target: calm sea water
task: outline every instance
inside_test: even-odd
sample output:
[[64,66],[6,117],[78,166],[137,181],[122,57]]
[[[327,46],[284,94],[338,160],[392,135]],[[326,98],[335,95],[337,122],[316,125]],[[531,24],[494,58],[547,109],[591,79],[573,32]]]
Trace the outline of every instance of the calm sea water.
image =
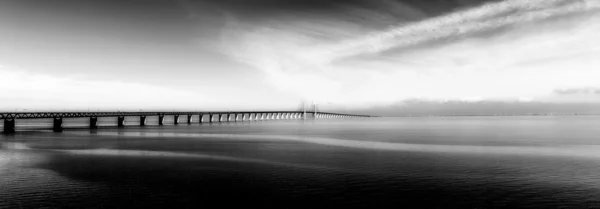
[[[212,208],[216,207],[261,208],[329,208],[340,207],[363,208],[600,208],[600,117],[590,116],[566,117],[471,117],[391,118],[303,121],[279,121],[137,127],[133,126],[120,129],[107,127],[92,131],[84,129],[68,129],[62,134],[42,130],[21,132],[14,135],[0,135],[0,208]],[[77,120],[69,125],[77,126]]]

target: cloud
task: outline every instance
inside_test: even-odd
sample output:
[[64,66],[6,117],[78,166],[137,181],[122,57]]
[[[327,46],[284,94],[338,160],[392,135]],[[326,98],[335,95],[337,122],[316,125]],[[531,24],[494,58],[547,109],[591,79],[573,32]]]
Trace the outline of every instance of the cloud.
[[365,37],[345,41],[330,48],[329,57],[332,60],[344,58],[367,53],[375,53],[398,47],[404,47],[423,43],[445,38],[480,32],[499,28],[505,26],[514,24],[541,20],[561,15],[571,14],[600,7],[600,2],[595,1],[577,0],[530,0],[526,1],[520,0],[508,0],[503,2],[486,4],[482,6],[450,14],[396,27],[389,30],[373,33]]
[[[595,11],[600,7],[600,2],[593,0],[505,0],[417,21],[413,19],[395,17],[391,11],[380,8],[354,7],[340,7],[329,15],[318,13],[304,13],[274,16],[267,21],[247,22],[230,13],[222,37],[222,51],[234,59],[263,71],[274,86],[313,100],[353,106],[363,106],[389,104],[408,99],[461,100],[467,101],[494,100],[512,100],[520,98],[557,101],[551,94],[555,88],[573,88],[597,83],[593,78],[600,76],[592,66],[600,66],[594,57],[600,52],[600,44],[595,36],[600,32],[600,18]],[[368,27],[380,22],[387,13],[399,23],[390,25],[386,28]],[[351,21],[354,14],[368,14],[363,21]],[[415,18],[422,11],[409,5],[406,9],[414,11]],[[382,11],[380,16],[370,15]]]
[[[12,111],[16,108],[32,110],[60,110],[64,109],[77,110],[102,108],[100,110],[109,111],[117,108],[131,110],[137,110],[141,109],[150,110],[161,109],[165,107],[179,109],[192,107],[197,104],[196,101],[201,100],[204,107],[215,107],[215,101],[193,92],[179,89],[174,89],[116,80],[105,81],[79,77],[56,77],[48,74],[32,73],[13,67],[5,66],[0,68],[0,77],[2,81],[0,85],[0,111]],[[181,102],[172,102],[176,100]]]
[[562,89],[556,89],[554,92],[555,94],[562,95],[584,94],[596,94],[600,95],[600,88],[596,87],[588,87],[584,88],[580,88]]

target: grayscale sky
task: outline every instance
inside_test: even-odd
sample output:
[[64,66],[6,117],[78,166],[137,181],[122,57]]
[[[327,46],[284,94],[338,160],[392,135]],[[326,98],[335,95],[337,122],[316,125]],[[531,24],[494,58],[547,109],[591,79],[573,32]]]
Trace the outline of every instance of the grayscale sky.
[[600,0],[330,0],[1,0],[0,5],[0,110],[29,109],[102,109],[176,109],[221,110],[296,109],[301,100],[314,101],[324,109],[349,111],[358,109],[384,114],[426,114],[430,112],[442,114],[472,110],[479,112],[511,106],[510,110],[516,112],[541,110],[593,112],[600,109]]

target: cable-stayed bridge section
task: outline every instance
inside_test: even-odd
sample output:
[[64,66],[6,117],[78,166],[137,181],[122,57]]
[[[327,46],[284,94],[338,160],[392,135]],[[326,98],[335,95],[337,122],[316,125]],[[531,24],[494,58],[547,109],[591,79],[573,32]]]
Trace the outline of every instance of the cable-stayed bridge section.
[[[225,112],[221,111],[213,112],[123,112],[10,112],[0,113],[0,118],[3,122],[3,133],[15,133],[16,120],[35,119],[53,119],[52,128],[54,132],[63,132],[63,118],[89,118],[89,128],[94,129],[98,128],[98,118],[105,117],[116,117],[117,121],[115,125],[118,127],[124,127],[126,117],[139,117],[139,125],[143,126],[147,125],[147,117],[158,116],[158,125],[165,125],[165,116],[172,116],[174,125],[180,124],[180,118],[184,115],[186,124],[209,122],[207,123],[222,122],[264,121],[267,120],[283,120],[318,119],[332,119],[353,118],[374,117],[367,115],[346,114],[314,111],[310,112],[304,111],[239,111],[233,112],[229,111]],[[198,121],[192,121],[194,117]]]

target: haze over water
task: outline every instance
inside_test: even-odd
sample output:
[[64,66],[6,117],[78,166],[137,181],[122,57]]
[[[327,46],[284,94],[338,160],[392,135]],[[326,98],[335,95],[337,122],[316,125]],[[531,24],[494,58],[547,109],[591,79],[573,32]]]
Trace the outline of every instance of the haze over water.
[[402,207],[439,208],[596,208],[600,207],[600,139],[600,116],[562,117],[470,117],[386,118],[339,120],[275,121],[192,125],[104,128],[92,132],[84,129],[71,129],[62,134],[40,131],[20,132],[15,135],[0,135],[0,208],[38,208],[42,207],[93,208],[199,207],[218,206],[292,208],[359,207],[368,208]]

